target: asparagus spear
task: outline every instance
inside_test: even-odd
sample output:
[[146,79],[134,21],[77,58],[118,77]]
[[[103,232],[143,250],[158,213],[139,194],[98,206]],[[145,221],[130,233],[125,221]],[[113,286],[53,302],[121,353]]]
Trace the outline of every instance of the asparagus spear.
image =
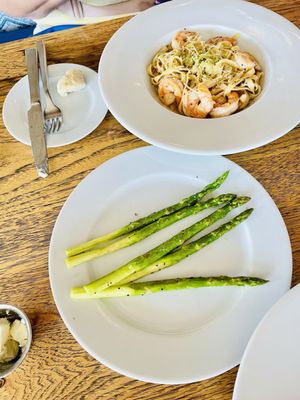
[[[159,260],[153,263],[138,271],[133,273],[126,278],[117,283],[119,285],[123,285],[137,280],[143,277],[158,271],[164,268],[174,265],[174,263],[169,264],[169,260],[174,258],[171,257],[175,253],[182,249],[182,244],[187,240],[193,236],[201,231],[202,229],[197,231],[196,230],[198,224],[201,224],[202,221],[200,221],[185,230],[189,231],[191,228],[191,231],[195,230],[196,233],[190,235],[187,239],[183,240],[179,246],[171,253],[164,253],[167,255],[164,257],[162,256]],[[208,220],[212,219],[216,222],[218,220],[223,218],[231,211],[239,206],[243,205],[251,199],[245,196],[241,196],[236,198],[226,205],[208,216]],[[207,235],[201,238],[203,243],[207,244]],[[204,225],[206,224],[205,218],[203,221]],[[210,224],[205,226],[207,227],[212,224]],[[180,231],[179,235],[182,233]]]
[[82,263],[129,246],[134,244],[142,240],[164,228],[182,219],[195,214],[205,209],[223,204],[228,202],[237,196],[230,194],[224,194],[226,195],[221,195],[216,198],[210,199],[205,202],[199,202],[192,206],[184,208],[170,215],[163,217],[144,227],[131,233],[115,242],[101,248],[93,249],[66,259],[66,264],[68,268],[71,268]]
[[252,213],[253,209],[248,209],[210,233],[197,240],[182,246],[179,250],[169,254],[161,258],[155,251],[154,253],[156,257],[149,257],[147,253],[134,259],[128,263],[114,271],[88,284],[83,286],[87,293],[92,294],[96,294],[101,291],[106,289],[111,286],[118,284],[126,279],[132,274],[141,271],[147,266],[151,265],[151,271],[147,273],[158,271],[162,269],[173,265],[192,254],[196,252],[216,240],[246,219]]
[[269,281],[255,277],[248,277],[242,276],[236,277],[218,276],[216,277],[199,277],[183,278],[163,280],[145,282],[131,283],[126,285],[112,286],[103,291],[89,294],[82,288],[73,288],[71,291],[71,297],[75,299],[81,299],[104,298],[114,297],[137,296],[165,291],[191,289],[203,287],[224,286],[254,286],[263,285]]
[[185,207],[191,206],[198,202],[206,195],[214,191],[221,186],[227,177],[230,171],[227,171],[219,177],[212,183],[204,187],[201,191],[190,196],[173,205],[153,213],[145,217],[139,219],[126,225],[112,232],[84,243],[78,246],[70,248],[66,250],[66,255],[69,257],[81,253],[90,249],[102,243],[119,237],[125,234],[127,234],[135,230],[143,227],[155,221],[164,216],[169,215]]

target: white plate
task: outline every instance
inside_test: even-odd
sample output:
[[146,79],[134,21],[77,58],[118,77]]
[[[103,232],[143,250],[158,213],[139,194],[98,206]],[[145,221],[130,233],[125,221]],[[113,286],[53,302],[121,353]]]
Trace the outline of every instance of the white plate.
[[[56,222],[51,239],[49,258],[49,270],[52,292],[59,311],[66,325],[77,341],[96,359],[122,374],[145,381],[160,383],[187,383],[215,376],[238,364],[251,334],[263,315],[278,298],[289,288],[291,273],[291,253],[288,235],[283,221],[273,201],[259,183],[240,167],[223,157],[196,157],[165,151],[151,146],[125,153],[103,164],[82,181],[67,200]],[[228,179],[216,193],[236,193],[253,197],[248,207],[254,207],[255,211],[248,220],[219,240],[173,267],[159,272],[154,278],[223,274],[234,275],[255,275],[272,280],[268,285],[255,288],[213,288],[160,294],[134,298],[76,301],[69,299],[69,291],[74,286],[78,286],[114,269],[132,258],[145,252],[211,212],[211,210],[183,220],[128,248],[69,270],[64,266],[64,254],[67,247],[77,244],[121,226],[136,218],[173,203],[197,191],[229,168],[231,172]],[[245,206],[231,213],[228,219],[244,210]]]
[[299,284],[282,297],[270,310],[261,322],[255,331],[248,344],[241,363],[238,373],[234,391],[233,400],[299,400],[300,396],[300,284]]
[[[185,153],[211,155],[236,153],[258,147],[278,138],[296,126],[300,119],[298,100],[300,87],[299,69],[295,66],[300,65],[300,31],[290,22],[273,12],[249,2],[237,0],[173,0],[139,14],[124,25],[112,37],[105,48],[100,60],[99,69],[99,80],[105,102],[115,118],[131,132],[146,141],[159,147]],[[172,39],[173,33],[184,28],[200,31],[204,38],[222,34],[229,35],[240,33],[239,44],[241,48],[254,54],[262,65],[265,72],[265,80],[263,92],[253,105],[241,112],[225,118],[199,120],[177,114],[162,106],[150,84],[146,69],[155,53]]]
[[[97,73],[89,68],[78,64],[61,63],[49,66],[49,89],[54,102],[62,109],[64,123],[59,133],[46,135],[47,143],[47,147],[56,147],[69,144],[77,141],[83,138],[93,131],[101,122],[104,118],[107,112],[107,108],[102,98],[97,81]],[[30,106],[28,79],[27,74],[15,84],[6,97],[3,107],[3,121],[9,133],[17,140],[27,145],[31,145],[29,133],[27,113]],[[56,86],[59,79],[71,68],[76,68],[82,71],[86,80],[86,87],[81,91],[72,93],[65,97],[60,96],[57,92]],[[42,105],[44,105],[43,91],[41,90]]]

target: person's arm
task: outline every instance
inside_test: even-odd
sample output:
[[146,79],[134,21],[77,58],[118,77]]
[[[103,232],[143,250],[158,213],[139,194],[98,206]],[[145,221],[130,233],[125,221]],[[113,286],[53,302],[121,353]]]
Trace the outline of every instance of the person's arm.
[[40,18],[46,15],[51,11],[56,8],[67,0],[5,0],[0,0],[0,11],[8,15],[15,17],[23,17]]

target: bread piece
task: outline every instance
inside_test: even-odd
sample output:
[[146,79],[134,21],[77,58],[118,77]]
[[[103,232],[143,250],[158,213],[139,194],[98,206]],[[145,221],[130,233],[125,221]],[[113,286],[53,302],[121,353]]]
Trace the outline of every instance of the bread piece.
[[83,89],[86,85],[85,79],[83,74],[81,70],[77,69],[71,69],[67,71],[66,71],[65,75],[60,79],[59,80],[57,84],[57,89],[58,93],[62,96],[67,96],[68,94],[69,93],[79,91]]

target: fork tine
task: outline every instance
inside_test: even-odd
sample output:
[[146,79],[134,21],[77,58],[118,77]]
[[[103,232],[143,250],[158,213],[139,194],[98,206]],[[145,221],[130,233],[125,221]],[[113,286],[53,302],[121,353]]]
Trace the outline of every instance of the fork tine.
[[56,118],[54,118],[53,121],[52,133],[56,133]]
[[53,122],[53,129],[52,133],[56,133],[57,131],[57,119],[55,118]]
[[60,130],[62,123],[62,118],[58,118],[58,132]]
[[55,131],[56,134],[59,130],[60,128],[60,123],[59,118],[56,118]]
[[56,133],[56,120],[54,117],[52,124],[52,128],[51,133]]
[[59,130],[60,130],[62,126],[63,122],[63,119],[62,116],[58,117],[59,125],[58,131]]
[[51,135],[54,131],[54,120],[52,119],[50,120],[49,121],[49,132]]

